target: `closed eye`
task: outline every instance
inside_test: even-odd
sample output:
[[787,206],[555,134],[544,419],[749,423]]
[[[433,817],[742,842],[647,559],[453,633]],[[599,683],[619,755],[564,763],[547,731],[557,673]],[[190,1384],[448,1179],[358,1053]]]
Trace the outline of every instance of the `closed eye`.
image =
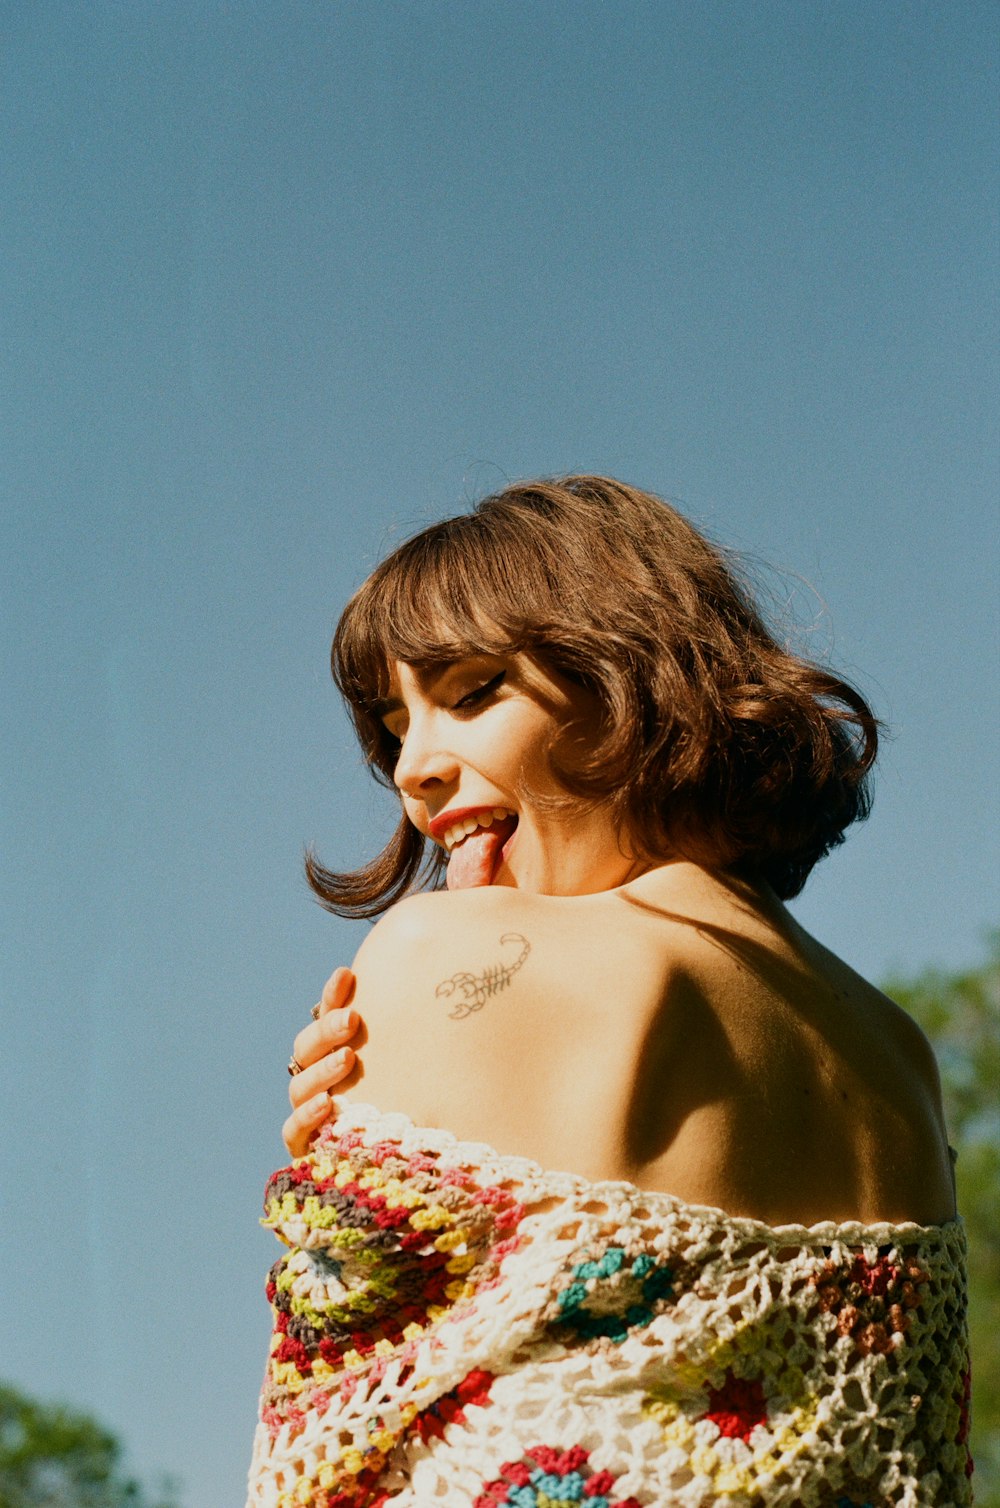
[[506,676],[506,670],[501,670],[489,680],[462,696],[452,707],[452,711],[472,710],[488,700],[497,691],[504,681]]

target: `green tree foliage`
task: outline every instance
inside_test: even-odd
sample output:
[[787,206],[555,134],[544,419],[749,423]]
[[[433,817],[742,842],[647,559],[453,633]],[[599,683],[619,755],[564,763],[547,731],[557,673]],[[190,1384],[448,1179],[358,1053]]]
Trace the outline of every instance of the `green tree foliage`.
[[973,1382],[972,1445],[977,1508],[1000,1508],[1000,1239],[997,1232],[1000,1221],[1000,930],[991,935],[988,958],[981,967],[953,975],[930,970],[911,980],[892,979],[885,990],[914,1016],[933,1043],[940,1067],[945,1114],[951,1142],[958,1152],[957,1175],[958,1206],[967,1226],[970,1252],[970,1323]]
[[171,1492],[154,1500],[145,1494],[136,1481],[121,1474],[120,1466],[121,1447],[116,1439],[89,1416],[54,1405],[35,1402],[9,1386],[0,1384],[0,1508],[178,1508]]

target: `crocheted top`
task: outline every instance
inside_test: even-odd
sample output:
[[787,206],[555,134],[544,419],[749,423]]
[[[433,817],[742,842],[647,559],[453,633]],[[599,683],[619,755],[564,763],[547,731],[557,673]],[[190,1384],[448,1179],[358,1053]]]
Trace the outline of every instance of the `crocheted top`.
[[372,1508],[383,1504],[529,1508],[784,1505],[788,1508],[905,1508],[971,1504],[964,1234],[960,1220],[937,1226],[843,1223],[773,1227],[621,1183],[556,1173],[362,1104],[345,1104],[309,1154],[271,1177],[264,1220],[290,1248],[269,1275],[274,1331],[261,1402],[248,1501],[255,1508]]

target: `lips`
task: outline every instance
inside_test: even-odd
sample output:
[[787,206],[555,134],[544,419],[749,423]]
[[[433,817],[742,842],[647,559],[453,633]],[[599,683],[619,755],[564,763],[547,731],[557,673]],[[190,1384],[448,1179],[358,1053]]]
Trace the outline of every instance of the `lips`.
[[428,835],[438,843],[444,843],[446,834],[454,827],[469,820],[478,825],[487,813],[508,815],[508,809],[497,804],[481,805],[445,809],[428,823]]
[[438,815],[429,826],[430,835],[448,848],[447,887],[452,890],[483,887],[492,884],[507,851],[517,824],[517,816],[501,806],[453,809]]

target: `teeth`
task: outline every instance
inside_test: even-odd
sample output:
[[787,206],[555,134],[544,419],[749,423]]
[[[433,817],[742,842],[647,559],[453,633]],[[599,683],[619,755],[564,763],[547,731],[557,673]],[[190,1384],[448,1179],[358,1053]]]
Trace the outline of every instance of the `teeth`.
[[481,813],[478,818],[468,817],[456,823],[445,831],[443,835],[444,846],[449,852],[466,837],[477,830],[491,827],[494,821],[504,820],[513,814],[505,809],[497,807]]

